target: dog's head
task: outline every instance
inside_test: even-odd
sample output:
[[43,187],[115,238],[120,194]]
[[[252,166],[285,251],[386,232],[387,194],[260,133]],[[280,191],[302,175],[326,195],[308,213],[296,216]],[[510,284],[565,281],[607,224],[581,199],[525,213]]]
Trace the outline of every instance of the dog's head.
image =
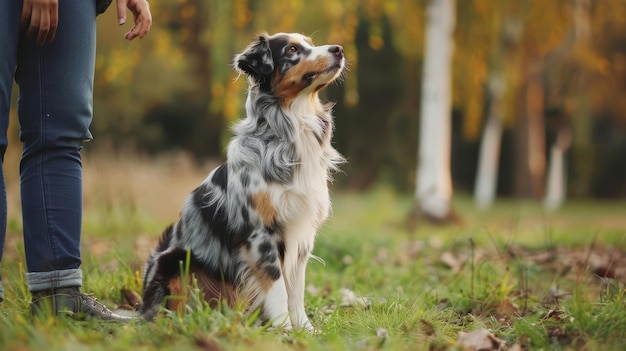
[[343,49],[340,45],[332,45],[314,46],[310,38],[296,33],[279,33],[272,35],[262,34],[243,51],[235,57],[234,66],[237,71],[248,76],[253,85],[257,85],[263,91],[285,100],[290,100],[302,94],[310,94],[321,90],[341,75],[345,66],[345,61]]

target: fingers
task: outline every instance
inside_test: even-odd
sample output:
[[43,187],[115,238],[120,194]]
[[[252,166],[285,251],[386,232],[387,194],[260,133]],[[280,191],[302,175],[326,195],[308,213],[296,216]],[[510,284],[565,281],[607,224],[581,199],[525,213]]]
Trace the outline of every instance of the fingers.
[[126,20],[126,11],[128,0],[117,0],[116,3],[117,10],[118,24],[121,25],[125,24]]
[[50,12],[50,30],[46,40],[51,43],[54,39],[57,31],[59,21],[58,10],[58,3],[56,3],[55,2],[53,11]]
[[31,15],[33,8],[32,3],[28,1],[24,1],[23,3],[21,16],[20,21],[20,27],[23,29],[27,28],[30,22],[31,16]]
[[42,0],[38,1],[26,0],[23,3],[22,12],[20,22],[22,29],[27,28],[27,34],[30,38],[36,36],[37,44],[43,44],[46,42],[51,42],[55,37],[58,24],[58,0]]
[[[130,9],[134,16],[134,25],[129,32],[126,33],[124,37],[128,40],[132,40],[137,37],[141,39],[147,35],[151,27],[152,19],[150,11],[148,2],[145,0],[129,0],[126,6]],[[119,0],[118,1],[118,7],[119,5]],[[128,1],[126,0],[120,0],[123,1]]]
[[[47,11],[42,11],[41,13],[40,11],[39,21],[39,25],[37,35],[37,44],[41,44],[45,43],[49,32],[50,20],[50,15]],[[33,28],[33,22],[31,18],[31,28],[30,26],[29,31],[30,33],[32,26]]]

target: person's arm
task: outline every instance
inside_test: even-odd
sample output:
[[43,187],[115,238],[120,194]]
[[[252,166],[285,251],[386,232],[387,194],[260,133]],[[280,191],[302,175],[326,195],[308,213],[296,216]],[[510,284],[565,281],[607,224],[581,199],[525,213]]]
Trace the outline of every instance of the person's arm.
[[149,5],[147,0],[116,0],[117,8],[118,24],[123,25],[126,21],[126,7],[133,13],[134,19],[134,24],[130,31],[125,34],[125,39],[132,40],[137,37],[142,38],[146,36],[150,29],[152,22],[151,11],[150,13]]
[[20,22],[22,29],[26,29],[29,37],[36,36],[38,45],[53,41],[55,36],[58,25],[58,0],[23,0],[23,4]]

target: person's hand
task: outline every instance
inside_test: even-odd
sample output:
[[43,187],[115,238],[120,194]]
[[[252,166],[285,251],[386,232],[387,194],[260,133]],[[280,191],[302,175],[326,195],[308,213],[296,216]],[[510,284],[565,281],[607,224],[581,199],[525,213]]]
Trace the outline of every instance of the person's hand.
[[126,22],[126,7],[133,13],[134,19],[134,26],[123,36],[128,40],[132,40],[137,37],[142,38],[146,36],[150,29],[152,22],[151,11],[150,13],[149,5],[147,0],[116,0],[117,8],[117,12],[119,24],[122,25]]
[[53,41],[55,36],[58,25],[58,0],[23,0],[22,12],[20,22],[22,30],[27,28],[27,33],[30,38],[36,35],[38,45]]

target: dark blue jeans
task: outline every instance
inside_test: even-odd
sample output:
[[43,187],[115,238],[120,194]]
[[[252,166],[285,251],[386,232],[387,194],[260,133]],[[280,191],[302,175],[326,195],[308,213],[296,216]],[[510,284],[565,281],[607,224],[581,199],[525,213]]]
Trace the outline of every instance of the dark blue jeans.
[[[15,0],[1,0],[0,8],[0,160],[3,160],[7,145],[7,133],[12,85],[14,79],[19,87],[18,114],[23,151],[20,166],[20,177],[25,253],[28,272],[27,277],[30,292],[59,287],[78,286],[82,284],[80,245],[82,214],[82,167],[80,153],[83,141],[91,139],[89,128],[92,118],[93,82],[95,61],[96,19],[94,0],[59,0],[59,24],[54,42],[38,45],[35,38],[28,38],[19,26],[22,2]],[[0,167],[0,261],[5,240],[7,216],[6,188],[3,167]],[[0,281],[0,298],[3,298],[2,286]]]

